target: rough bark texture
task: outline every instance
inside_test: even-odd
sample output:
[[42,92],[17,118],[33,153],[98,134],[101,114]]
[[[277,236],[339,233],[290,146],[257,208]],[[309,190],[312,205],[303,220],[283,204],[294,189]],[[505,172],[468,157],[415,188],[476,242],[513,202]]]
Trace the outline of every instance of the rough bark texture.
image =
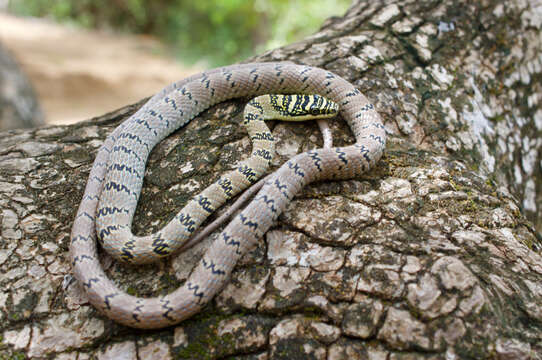
[[[540,228],[541,170],[542,111],[538,106],[541,94],[541,33],[542,3],[490,1],[453,1],[355,2],[344,17],[327,20],[320,32],[302,42],[262,55],[258,60],[289,60],[324,67],[352,81],[374,102],[384,119],[391,139],[380,164],[360,179],[311,185],[292,204],[273,229],[235,270],[230,283],[202,313],[174,327],[158,331],[138,331],[120,326],[99,315],[87,302],[79,286],[71,281],[67,250],[71,225],[94,154],[107,134],[137,107],[132,106],[74,126],[5,133],[0,137],[0,284],[5,291],[0,294],[0,358],[45,357],[65,359],[161,358],[207,359],[542,359],[542,277],[541,236],[522,214],[522,208]],[[249,153],[249,142],[239,126],[243,100],[215,106],[158,146],[151,155],[135,227],[141,234],[158,228],[164,224],[188,198]],[[103,257],[110,274],[129,292],[143,296],[169,291],[180,285],[209,242],[204,242],[189,252],[155,266],[128,267]],[[315,125],[275,123],[273,132],[278,140],[278,164],[294,154],[322,144]],[[342,121],[332,124],[337,145],[353,139]]]
[[30,128],[44,124],[44,119],[41,111],[34,91],[30,83],[10,53],[0,44],[0,130],[7,130],[19,128]]

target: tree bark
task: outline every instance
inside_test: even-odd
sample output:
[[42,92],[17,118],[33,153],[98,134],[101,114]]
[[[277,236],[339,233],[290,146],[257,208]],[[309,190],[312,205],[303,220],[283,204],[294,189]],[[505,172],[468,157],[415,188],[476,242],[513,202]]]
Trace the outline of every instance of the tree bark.
[[[268,52],[253,60],[286,60],[324,67],[352,81],[377,106],[390,136],[386,152],[376,167],[359,179],[313,184],[297,197],[257,247],[235,269],[231,281],[204,311],[179,325],[158,331],[140,331],[123,327],[99,315],[71,277],[67,251],[71,226],[97,148],[111,131],[143,102],[73,126],[14,131],[0,135],[0,283],[5,291],[0,294],[0,357],[96,358],[263,359],[542,359],[542,284],[541,229],[542,168],[541,51],[542,3],[521,1],[405,1],[355,1],[344,17],[328,19],[318,33],[299,43]],[[151,154],[135,222],[135,232],[148,233],[162,227],[187,200],[249,153],[250,143],[239,125],[244,100],[217,105],[158,145]],[[173,290],[182,283],[213,237],[184,254],[154,266],[124,266],[103,255],[104,264],[123,289],[143,297]],[[322,145],[316,125],[276,123],[273,129],[279,155],[276,167],[295,153]],[[353,140],[343,121],[332,123],[337,146]]]

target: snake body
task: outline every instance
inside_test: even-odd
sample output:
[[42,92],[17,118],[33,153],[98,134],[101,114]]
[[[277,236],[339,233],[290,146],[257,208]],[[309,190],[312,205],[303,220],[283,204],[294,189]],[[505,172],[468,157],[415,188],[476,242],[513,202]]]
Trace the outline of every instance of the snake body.
[[[184,208],[161,230],[148,236],[138,237],[131,233],[132,222],[141,188],[141,180],[145,162],[133,163],[128,159],[146,157],[150,148],[155,145],[133,131],[126,129],[118,135],[111,153],[96,216],[96,224],[98,239],[104,249],[114,257],[127,262],[139,264],[153,262],[176,251],[189,239],[204,220],[229,199],[257,181],[267,170],[275,152],[273,136],[264,121],[269,120],[301,121],[309,119],[326,118],[334,116],[338,113],[338,105],[319,95],[284,95],[268,94],[252,99],[245,107],[243,124],[246,128],[253,145],[252,154],[247,160],[243,161],[233,170],[221,176],[218,180],[188,202]],[[167,103],[173,103],[175,99],[168,99]],[[126,180],[126,175],[131,175],[132,179]],[[134,143],[140,146],[134,149]],[[193,114],[188,114],[188,121]],[[188,94],[188,90],[184,90],[184,94]],[[149,127],[154,125],[148,122]]]
[[[180,322],[200,310],[225,283],[239,258],[262,237],[299,190],[310,182],[326,179],[345,179],[354,178],[370,168],[380,157],[385,146],[385,129],[373,105],[351,84],[331,72],[318,68],[288,63],[254,63],[214,69],[188,78],[165,88],[113,132],[98,151],[72,229],[70,252],[74,274],[87,293],[89,300],[98,310],[119,323],[138,328],[160,328]],[[104,247],[123,260],[145,262],[149,260],[137,251],[129,227],[141,188],[146,159],[152,148],[160,141],[176,129],[184,125],[203,110],[219,102],[236,97],[261,95],[275,93],[318,94],[340,105],[341,116],[347,121],[356,139],[353,145],[333,148],[317,149],[295,156],[278,169],[265,183],[252,202],[226,227],[204,255],[183,286],[168,295],[151,298],[138,298],[121,291],[105,274],[98,260],[96,238],[96,223],[99,218],[102,240],[112,234],[113,243],[105,242]],[[202,207],[209,205],[209,197],[223,197],[215,186],[222,186],[219,180],[203,195],[206,201],[197,201],[197,206],[186,211],[186,206],[165,228],[159,237],[150,236],[146,251],[161,256],[161,252],[172,252],[171,244],[166,237],[186,232],[188,215],[191,221],[204,221],[200,218],[209,212]],[[233,175],[249,173],[253,170],[245,163],[246,167],[234,169]],[[232,178],[228,178],[233,186],[241,186]]]

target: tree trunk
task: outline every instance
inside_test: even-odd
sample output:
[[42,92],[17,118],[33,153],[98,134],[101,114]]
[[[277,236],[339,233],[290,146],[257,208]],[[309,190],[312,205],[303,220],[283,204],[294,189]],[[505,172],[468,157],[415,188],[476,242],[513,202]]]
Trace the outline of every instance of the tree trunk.
[[9,52],[0,43],[0,130],[7,130],[19,128],[30,128],[44,124],[43,115],[37,101],[36,96],[31,84]]
[[[542,359],[542,283],[541,230],[542,167],[541,52],[542,3],[519,1],[403,1],[394,2],[356,1],[344,17],[329,19],[318,33],[301,42],[264,54],[254,60],[286,60],[323,67],[351,80],[377,106],[390,136],[384,158],[363,177],[348,181],[317,183],[305,189],[251,253],[237,266],[228,285],[200,314],[174,327],[156,331],[141,331],[120,326],[100,315],[89,305],[79,285],[71,280],[67,251],[72,223],[96,151],[107,135],[142,103],[72,126],[8,132],[0,136],[0,283],[5,291],[0,294],[0,358],[23,356],[68,359],[109,358],[252,359]],[[135,222],[135,232],[148,233],[162,227],[188,199],[249,153],[250,145],[239,125],[244,101],[232,101],[212,108],[157,146],[151,154]],[[211,239],[185,253],[154,266],[125,266],[103,256],[104,265],[124,290],[144,297],[178,288]],[[316,125],[275,123],[274,129],[280,164],[295,153],[322,145]],[[332,124],[336,145],[353,141],[348,128],[341,120]]]

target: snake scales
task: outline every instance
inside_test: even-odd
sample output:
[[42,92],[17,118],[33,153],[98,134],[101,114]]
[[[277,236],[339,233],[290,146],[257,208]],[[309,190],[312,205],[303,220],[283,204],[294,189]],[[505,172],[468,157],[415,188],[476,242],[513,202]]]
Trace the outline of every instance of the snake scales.
[[[354,86],[331,72],[317,68],[289,63],[254,63],[220,68],[195,75],[165,88],[113,132],[98,151],[72,229],[70,252],[74,274],[86,291],[90,302],[100,311],[117,322],[137,328],[160,328],[180,322],[200,310],[224,284],[238,260],[268,229],[300,189],[310,182],[326,179],[347,179],[356,177],[365,171],[379,159],[385,146],[385,131],[379,116],[374,107]],[[98,259],[96,239],[112,235],[113,243],[105,243],[104,247],[115,256],[126,261],[145,262],[151,260],[143,253],[138,253],[130,231],[130,226],[141,188],[146,159],[153,147],[176,129],[184,125],[202,111],[219,102],[236,97],[261,95],[273,93],[319,94],[340,105],[341,116],[346,120],[357,141],[350,146],[312,150],[295,156],[278,169],[265,184],[250,204],[230,222],[204,255],[183,286],[168,295],[151,298],[138,298],[121,291],[105,274]],[[151,247],[158,256],[171,252],[167,241],[168,231],[178,235],[184,232],[192,233],[195,222],[201,223],[201,216],[207,216],[211,197],[218,196],[216,188],[196,199],[196,206],[183,213],[186,207],[163,229],[162,235],[148,238]],[[252,170],[245,163],[232,172],[252,182],[248,174]],[[121,237],[128,234],[130,240],[117,244],[115,233]],[[98,236],[96,230],[97,218],[101,226]],[[105,195],[111,203],[101,199]],[[228,186],[239,186],[232,181]]]

